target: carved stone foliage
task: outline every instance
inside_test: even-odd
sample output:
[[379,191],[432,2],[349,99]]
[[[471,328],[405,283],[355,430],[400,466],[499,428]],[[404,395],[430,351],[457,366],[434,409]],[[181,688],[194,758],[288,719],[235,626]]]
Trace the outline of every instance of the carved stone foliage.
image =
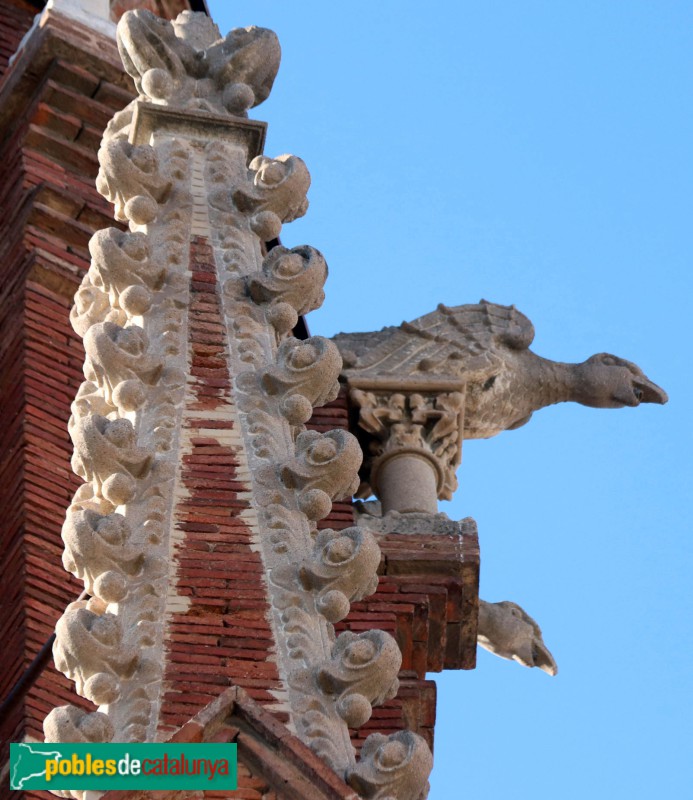
[[96,323],[88,329],[84,337],[84,344],[86,355],[84,370],[85,378],[98,387],[106,403],[123,412],[134,411],[144,403],[146,398],[146,386],[155,385],[161,377],[163,362],[159,356],[150,353],[148,338],[142,328],[135,326],[124,328],[110,322]]
[[120,221],[131,221],[136,224],[147,224],[154,220],[159,210],[159,206],[172,186],[172,176],[167,174],[161,165],[156,151],[152,146],[147,144],[136,146],[126,139],[104,140],[99,154],[100,168],[96,183],[98,191],[114,205],[114,217]]
[[291,337],[282,342],[278,350],[276,363],[263,371],[261,381],[263,389],[270,395],[282,395],[281,412],[292,425],[306,423],[312,414],[314,406],[321,406],[335,398],[339,391],[338,377],[341,367],[341,358],[337,349],[332,342],[322,337],[312,337],[304,342]]
[[[46,721],[47,737],[97,736],[126,741],[155,740],[161,696],[167,604],[176,591],[171,535],[185,405],[190,291],[188,256],[191,236],[209,237],[222,298],[233,398],[227,409],[244,442],[238,456],[249,466],[252,506],[247,517],[266,570],[279,673],[298,734],[342,775],[356,760],[347,727],[366,723],[374,705],[395,696],[401,656],[393,638],[379,630],[336,637],[331,624],[346,617],[350,603],[376,590],[380,552],[372,535],[362,528],[318,532],[316,522],[329,514],[333,501],[353,495],[363,454],[356,438],[343,430],[320,433],[304,430],[313,408],[336,397],[342,357],[333,343],[318,336],[301,342],[289,335],[298,317],[321,304],[327,268],[322,255],[310,247],[265,249],[285,224],[305,213],[310,176],[303,162],[292,155],[271,159],[252,152],[248,131],[259,124],[236,118],[268,95],[280,56],[274,33],[253,28],[222,37],[205,15],[182,14],[171,24],[140,10],[124,14],[119,27],[119,44],[126,68],[136,81],[141,103],[118,114],[108,127],[100,152],[99,190],[114,204],[117,218],[130,224],[127,232],[112,227],[96,234],[89,245],[93,263],[77,294],[71,318],[86,347],[85,379],[72,406],[73,469],[86,481],[73,498],[63,530],[65,567],[83,580],[92,600],[70,605],[56,627],[55,661],[81,694],[107,710],[108,724],[97,714],[86,717],[67,706]],[[445,439],[440,406],[427,410],[409,405],[435,448]],[[135,118],[146,107],[146,125]]]
[[248,109],[261,103],[268,97],[279,66],[280,50],[276,35],[270,30],[255,27],[234,30],[222,38],[218,28],[207,15],[182,12],[174,22],[161,19],[143,8],[125,13],[118,24],[118,45],[125,69],[133,77],[138,92],[154,103],[246,116]]
[[123,232],[115,228],[108,228],[96,233],[90,242],[89,246],[92,257],[92,266],[89,272],[92,284],[107,294],[112,307],[121,309],[127,314],[132,316],[144,314],[151,305],[151,292],[161,287],[165,276],[165,264],[152,260],[150,239],[144,234]]
[[377,733],[371,734],[366,740],[361,750],[360,762],[347,772],[347,782],[366,800],[417,800],[421,797],[426,797],[428,792],[428,780],[433,764],[432,756],[427,744],[420,736],[408,731],[403,731],[387,736]]
[[91,482],[94,496],[104,498],[116,506],[126,503],[134,497],[136,490],[136,479],[145,476],[152,466],[152,452],[137,445],[137,437],[132,423],[126,419],[110,420],[98,415],[92,415],[77,421],[71,432],[75,449],[72,461],[73,470],[86,481]]
[[415,453],[429,460],[436,472],[438,496],[442,499],[450,499],[457,486],[455,472],[461,459],[464,405],[464,392],[407,391],[403,384],[402,390],[365,389],[353,388],[350,393],[351,400],[359,407],[359,426],[373,436],[369,445],[371,457],[366,467],[370,467],[366,480],[377,491],[377,473],[382,464],[395,455],[406,453]]
[[317,670],[316,679],[319,686],[326,694],[336,696],[338,712],[350,728],[358,728],[367,722],[372,713],[372,705],[379,705],[394,697],[399,687],[397,676],[401,665],[402,655],[394,639],[384,631],[373,630],[358,634],[346,631],[338,637],[332,651],[331,661]]
[[[302,429],[311,407],[335,397],[340,363],[335,351],[318,337],[302,342],[284,336],[297,317],[320,301],[326,270],[322,257],[308,248],[272,251],[263,261],[255,243],[276,231],[258,227],[258,214],[272,208],[280,220],[306,208],[301,198],[308,181],[290,181],[299,174],[287,158],[275,163],[263,159],[250,187],[239,168],[240,190],[229,191],[228,151],[218,142],[208,148],[207,181],[216,188],[210,198],[210,220],[216,232],[215,245],[229,330],[230,372],[237,374],[234,390],[254,484],[263,558],[270,571],[269,585],[280,664],[286,670],[293,721],[300,736],[341,774],[354,759],[347,731],[347,720],[358,725],[370,717],[370,706],[389,697],[395,686],[400,654],[393,640],[385,636],[347,646],[344,639],[337,648],[331,623],[346,616],[350,601],[376,588],[379,552],[373,538],[355,531],[317,533],[313,524],[328,514],[333,500],[351,495],[358,485],[357,471],[363,455],[355,438],[342,430],[322,434]],[[374,650],[356,675],[347,674],[365,650]],[[243,233],[249,218],[251,238]]]
[[126,596],[129,578],[141,572],[145,557],[141,549],[131,544],[132,532],[124,516],[115,513],[104,515],[88,509],[82,509],[69,512],[62,533],[65,546],[63,561],[65,569],[84,581],[86,591],[91,595],[102,599],[106,602],[117,602]]
[[297,573],[303,587],[317,592],[316,605],[321,614],[330,622],[338,622],[348,614],[350,602],[359,600],[375,592],[378,582],[376,571],[380,562],[380,550],[374,537],[369,531],[356,528],[348,528],[340,531],[326,529],[319,532],[311,557],[299,566]]
[[44,722],[44,729],[47,741],[51,742],[74,743],[111,742],[114,733],[113,727],[107,715],[99,712],[88,712],[73,706],[62,706],[54,709],[49,713]]
[[308,207],[308,202],[305,196],[310,184],[310,176],[304,162],[299,158],[289,155],[282,155],[275,159],[264,156],[259,156],[252,160],[249,166],[249,180],[232,194],[234,205],[239,211],[250,215],[250,225],[254,232],[265,242],[278,237],[282,223],[292,221],[305,215]]
[[281,480],[286,487],[298,491],[298,507],[311,520],[321,519],[329,513],[333,500],[351,496],[358,487],[357,471],[362,459],[362,454],[355,437],[341,429],[324,433],[305,431],[296,439],[296,456],[280,468]]
[[261,274],[247,278],[248,291],[255,302],[266,307],[268,320],[280,334],[294,329],[299,317],[321,306],[324,299],[323,287],[327,276],[327,266],[321,253],[313,248],[307,247],[297,247],[290,250],[281,246],[275,246],[263,261]]
[[75,682],[77,692],[99,705],[113,703],[120,695],[120,679],[129,678],[142,663],[136,649],[125,647],[122,625],[117,616],[104,611],[97,602],[78,601],[69,605],[56,627],[56,638],[53,651],[56,667]]
[[[101,168],[97,187],[115,204],[117,218],[129,220],[130,231],[111,228],[99,232],[90,240],[91,266],[77,293],[70,321],[83,338],[86,353],[84,381],[72,406],[73,415],[69,426],[74,445],[73,468],[86,482],[74,496],[63,530],[65,567],[84,581],[86,591],[94,597],[87,605],[70,606],[56,628],[55,658],[57,667],[75,681],[76,691],[99,705],[107,704],[110,729],[119,740],[145,740],[156,728],[157,688],[162,666],[160,647],[168,582],[169,532],[176,462],[176,425],[185,390],[185,319],[188,289],[187,258],[192,201],[190,190],[190,149],[187,143],[168,138],[155,146],[132,146],[115,129],[115,138],[106,137],[99,153]],[[46,737],[58,736],[50,719],[46,724]],[[75,711],[63,711],[63,726]]]
[[346,631],[337,638],[325,660],[317,661],[319,650],[311,635],[310,622],[307,612],[291,605],[281,617],[288,634],[289,656],[297,664],[289,675],[289,684],[294,694],[293,702],[302,736],[313,750],[331,764],[336,771],[343,772],[353,760],[345,761],[342,753],[344,730],[343,725],[354,728],[360,727],[370,719],[373,705],[381,704],[396,695],[399,686],[397,676],[401,663],[401,653],[394,639],[384,631],[372,630],[357,635]]
[[[275,159],[259,156],[253,159],[247,169],[243,166],[235,176],[234,184],[229,187],[222,170],[227,168],[234,159],[227,146],[219,141],[207,146],[208,161],[210,166],[210,184],[220,184],[218,189],[210,191],[208,201],[219,220],[236,220],[239,216],[243,217],[243,228],[249,228],[263,243],[278,238],[283,223],[290,222],[304,215],[308,206],[306,194],[310,184],[310,175],[303,161],[295,156],[283,155]],[[247,276],[247,270],[238,270]]]

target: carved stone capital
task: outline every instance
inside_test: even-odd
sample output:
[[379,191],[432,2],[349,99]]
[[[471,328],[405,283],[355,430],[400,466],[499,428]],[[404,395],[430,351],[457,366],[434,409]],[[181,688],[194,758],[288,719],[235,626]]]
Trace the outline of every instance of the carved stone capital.
[[[434,472],[436,497],[449,500],[457,486],[455,471],[460,464],[464,413],[464,392],[461,384],[441,387],[409,387],[404,383],[379,385],[373,383],[351,386],[350,399],[359,409],[359,427],[368,434],[366,470],[366,481],[380,497],[383,490],[382,470],[392,459],[406,455],[427,461]],[[405,510],[432,511],[430,505],[426,508]]]

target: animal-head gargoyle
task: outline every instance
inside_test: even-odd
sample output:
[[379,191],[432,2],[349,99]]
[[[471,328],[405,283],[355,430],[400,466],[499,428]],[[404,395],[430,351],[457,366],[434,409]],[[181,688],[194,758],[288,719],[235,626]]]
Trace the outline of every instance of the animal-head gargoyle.
[[573,399],[586,406],[602,408],[620,408],[626,406],[634,407],[644,403],[665,404],[669,397],[661,388],[648,379],[639,367],[633,363],[607,353],[592,355],[583,363],[565,366],[573,369],[575,376],[575,394]]
[[[604,352],[577,364],[546,360],[529,350],[535,331],[530,321],[513,307],[483,302],[455,307],[438,306],[436,310],[409,323],[371,333],[339,334],[333,338],[343,357],[342,377],[349,384],[351,402],[359,408],[359,418],[357,430],[364,452],[362,497],[374,491],[382,502],[383,520],[389,519],[400,532],[408,517],[436,519],[437,498],[449,499],[456,484],[455,475],[463,439],[488,438],[526,423],[534,411],[554,403],[572,401],[596,408],[616,408],[668,401],[665,391],[649,380],[635,364]],[[480,600],[478,643],[497,655],[554,675],[558,668],[544,643],[538,624],[514,602],[488,603]],[[389,462],[396,466],[383,478]]]
[[514,661],[526,667],[536,667],[550,675],[555,676],[559,670],[552,655],[544,643],[540,626],[518,604],[508,601],[490,603],[480,599],[477,641],[480,646],[497,656]]
[[482,301],[478,304],[453,307],[440,306],[434,311],[409,323],[371,333],[339,334],[333,338],[344,358],[344,375],[349,381],[390,378],[405,384],[408,380],[433,383],[442,378],[459,378],[466,387],[463,439],[487,438],[525,424],[534,411],[557,402],[575,401],[590,407],[618,408],[646,403],[667,403],[667,394],[647,378],[635,364],[609,354],[598,354],[577,365],[543,359],[528,349],[534,338],[533,324],[513,306],[508,307]]

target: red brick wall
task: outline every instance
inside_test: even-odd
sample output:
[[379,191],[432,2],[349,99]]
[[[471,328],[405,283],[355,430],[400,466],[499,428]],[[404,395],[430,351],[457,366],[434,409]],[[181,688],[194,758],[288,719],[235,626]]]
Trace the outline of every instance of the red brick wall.
[[[82,379],[82,341],[72,331],[68,318],[73,294],[90,262],[86,244],[95,229],[113,223],[111,209],[93,188],[97,169],[96,148],[102,126],[131,97],[119,87],[82,68],[55,58],[22,98],[23,114],[6,125],[0,147],[0,163],[4,164],[0,195],[0,406],[2,410],[0,476],[0,498],[3,563],[0,568],[3,578],[0,632],[4,646],[0,660],[0,695],[4,696],[52,633],[55,623],[64,608],[84,587],[62,569],[60,533],[67,505],[80,482],[70,468],[72,448],[67,431],[70,404]],[[12,716],[0,721],[0,740],[4,744],[27,735],[42,738],[42,720],[53,706],[77,701],[70,683],[50,665]]]
[[38,11],[34,6],[23,0],[3,0],[0,15],[0,80],[6,71],[10,57],[15,53],[22,38],[31,26]]
[[[352,735],[357,746],[372,732],[392,733],[405,728],[417,731],[432,745],[435,718],[436,688],[434,682],[425,680],[426,673],[450,669],[472,669],[475,665],[475,627],[478,577],[478,550],[473,543],[455,535],[425,534],[392,534],[378,537],[382,555],[379,585],[375,594],[353,605],[348,617],[335,627],[338,633],[345,629],[359,632],[376,628],[392,633],[404,655],[400,677],[401,687],[397,697],[383,706],[375,708],[370,722]],[[337,427],[348,429],[350,413],[346,390],[342,389],[338,398],[323,408],[316,409],[308,427],[322,431]],[[328,517],[319,526],[340,529],[355,524],[350,503],[337,503]],[[459,560],[462,553],[467,560]]]
[[[67,321],[72,297],[88,264],[87,242],[94,230],[113,224],[111,207],[95,191],[98,142],[107,120],[130,99],[111,67],[95,68],[92,40],[88,68],[69,62],[64,47],[53,58],[37,61],[31,79],[0,90],[1,108],[21,109],[11,117],[6,114],[0,136],[0,224],[0,499],[3,554],[0,632],[4,646],[0,658],[0,694],[4,695],[49,636],[64,608],[83,588],[62,569],[60,531],[68,503],[79,482],[69,467],[72,448],[66,429],[70,403],[82,378],[83,347]],[[170,641],[169,689],[163,715],[166,726],[178,726],[228,684],[238,683],[261,702],[270,705],[277,678],[275,665],[266,659],[271,646],[259,559],[250,546],[248,529],[229,512],[242,507],[236,494],[243,488],[234,478],[235,460],[228,447],[207,434],[191,437],[183,474],[190,496],[179,508],[178,527],[185,537],[180,559],[179,592],[191,598],[191,609],[173,619]],[[456,561],[459,545],[439,537],[390,537],[382,541],[381,583],[375,595],[356,605],[343,625],[356,631],[379,627],[395,635],[403,651],[402,688],[397,698],[374,712],[373,719],[358,735],[409,727],[432,739],[436,687],[423,679],[427,670],[470,667],[469,650],[460,649],[464,580]],[[228,384],[209,253],[199,242],[193,254],[194,323],[191,327],[192,364],[198,387],[190,401],[200,411],[228,401]],[[16,741],[26,734],[40,738],[43,718],[54,705],[80,702],[68,681],[50,665],[13,716],[0,721],[0,742]],[[18,37],[31,23],[28,3],[4,3],[0,35]],[[322,430],[348,426],[347,400],[343,395],[327,407],[316,411],[310,426]],[[350,503],[337,503],[321,527],[345,528],[354,523]],[[260,780],[247,777],[244,784],[254,800],[267,796]],[[103,47],[112,58],[113,43]]]
[[206,240],[198,237],[191,246],[191,301],[189,323],[189,360],[192,382],[185,406],[181,482],[186,495],[175,508],[176,528],[183,534],[175,554],[178,564],[178,594],[191,599],[187,612],[174,614],[168,630],[168,661],[165,677],[167,689],[162,710],[162,731],[175,730],[227,687],[238,684],[262,704],[276,701],[270,691],[279,687],[279,678],[275,663],[267,659],[273,647],[261,556],[252,545],[252,531],[238,515],[248,507],[248,486],[239,479],[237,449],[228,442],[235,423],[211,417],[211,412],[227,411],[233,417],[225,329],[223,325],[213,252]]

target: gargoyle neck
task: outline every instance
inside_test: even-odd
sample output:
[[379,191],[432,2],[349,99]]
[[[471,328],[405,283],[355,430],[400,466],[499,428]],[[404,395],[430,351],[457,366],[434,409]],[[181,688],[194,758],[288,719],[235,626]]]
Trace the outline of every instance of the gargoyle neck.
[[536,409],[557,403],[575,401],[578,393],[578,364],[559,362],[549,360],[539,357],[537,383],[541,390],[537,399]]

